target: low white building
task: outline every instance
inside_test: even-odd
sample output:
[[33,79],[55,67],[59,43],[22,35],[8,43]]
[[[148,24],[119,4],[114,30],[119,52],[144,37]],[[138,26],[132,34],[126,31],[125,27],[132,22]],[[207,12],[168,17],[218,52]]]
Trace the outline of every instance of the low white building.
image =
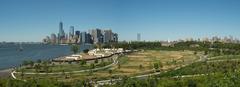
[[70,60],[78,60],[82,58],[82,55],[73,55],[65,57],[65,59]]

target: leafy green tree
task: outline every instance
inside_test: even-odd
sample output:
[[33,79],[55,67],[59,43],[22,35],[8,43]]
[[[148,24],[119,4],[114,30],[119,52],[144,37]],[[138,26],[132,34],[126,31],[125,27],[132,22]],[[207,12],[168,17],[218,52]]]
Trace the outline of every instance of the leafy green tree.
[[194,51],[194,55],[197,55],[197,51]]
[[98,59],[94,59],[96,60],[93,62],[97,64],[98,63]]
[[25,59],[22,63],[23,66],[25,66],[29,64],[30,63],[26,60]]
[[48,61],[44,61],[42,64],[44,65],[42,66],[44,71],[48,73],[49,72],[49,68],[50,68],[48,64]]
[[118,69],[121,69],[121,64],[120,63],[116,64],[118,65]]
[[155,70],[158,70],[159,68],[159,64],[158,63],[154,63],[153,67],[154,67]]
[[24,77],[25,69],[21,68],[23,69],[20,69],[21,73],[21,79],[25,78]]
[[41,65],[40,64],[36,64],[34,67],[35,71],[38,72],[40,71],[41,67]]
[[93,64],[90,64],[90,68],[93,69],[95,68],[95,64],[91,63]]
[[41,59],[38,59],[37,62],[38,63],[40,64],[42,61]]
[[80,46],[76,45],[72,45],[71,47],[71,51],[75,54],[79,52]]
[[113,72],[113,70],[109,69],[111,70],[108,70],[108,72],[111,76]]
[[197,87],[197,84],[192,80],[191,79],[188,83],[188,87]]
[[82,66],[86,64],[86,60],[81,60],[80,63],[81,67]]
[[22,65],[27,66],[33,67],[34,63],[33,61],[29,60],[24,60],[22,64]]
[[89,49],[84,49],[83,51],[86,55],[89,51]]
[[101,50],[103,45],[102,43],[97,43],[98,48]]
[[35,66],[34,65],[34,62],[33,61],[29,61],[30,68],[31,67]]
[[140,71],[141,70],[143,69],[143,65],[141,63],[139,66]]

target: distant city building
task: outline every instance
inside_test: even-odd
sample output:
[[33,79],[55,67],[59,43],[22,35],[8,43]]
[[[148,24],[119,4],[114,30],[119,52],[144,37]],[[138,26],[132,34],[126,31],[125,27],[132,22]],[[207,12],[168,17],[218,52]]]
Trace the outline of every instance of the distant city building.
[[94,44],[99,43],[103,43],[103,38],[102,31],[99,29],[94,29],[90,30],[90,33],[92,37]]
[[137,41],[141,41],[141,34],[139,32],[137,35]]
[[86,43],[91,44],[92,43],[92,39],[90,34],[86,32],[81,32],[81,43],[84,44]]
[[50,37],[48,36],[42,40],[44,41],[42,42],[49,44],[49,43],[54,44],[84,44],[86,43],[91,44],[95,44],[99,43],[104,44],[105,42],[105,44],[113,42],[118,42],[118,35],[117,33],[113,33],[111,29],[107,30],[98,29],[98,28],[90,30],[88,31],[90,32],[85,32],[75,31],[74,26],[70,26],[69,31],[70,32],[66,34],[64,31],[63,27],[63,23],[61,21],[59,24],[59,31],[57,35],[53,33],[52,33]]
[[113,35],[112,30],[104,30],[103,34],[104,32],[104,43],[108,43],[113,41]]
[[68,39],[69,43],[75,43],[74,36],[74,32],[75,34],[74,30],[74,26],[70,26],[69,33],[69,38]]
[[113,42],[118,42],[118,35],[119,34],[115,33],[113,35]]
[[70,26],[69,36],[74,36],[74,26]]
[[211,42],[217,42],[221,40],[222,39],[217,36],[215,36],[213,37],[212,38]]
[[57,42],[57,38],[56,34],[52,33],[51,36],[51,42],[52,44],[56,44]]
[[75,31],[75,34],[78,38],[80,35],[80,31]]
[[87,33],[85,32],[81,32],[81,43],[86,43],[87,41]]
[[64,42],[65,38],[65,33],[63,29],[63,23],[61,21],[59,24],[59,28],[58,39],[58,43],[64,43],[65,41]]
[[87,35],[86,39],[86,43],[92,44],[93,42],[93,41],[92,37],[90,33],[87,33],[86,37]]

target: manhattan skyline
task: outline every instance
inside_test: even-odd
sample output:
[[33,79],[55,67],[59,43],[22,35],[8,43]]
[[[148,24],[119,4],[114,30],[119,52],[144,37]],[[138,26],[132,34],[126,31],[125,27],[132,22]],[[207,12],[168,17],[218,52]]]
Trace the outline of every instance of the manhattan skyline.
[[42,38],[52,33],[58,33],[58,24],[60,20],[64,22],[63,29],[68,32],[70,26],[74,26],[75,30],[86,31],[90,29],[100,28],[103,29],[111,29],[119,34],[119,41],[126,40],[128,41],[133,40],[137,40],[137,33],[141,33],[141,40],[173,40],[189,38],[200,38],[216,36],[227,36],[231,35],[236,38],[240,38],[240,1],[236,0],[188,0],[173,0],[169,1],[165,0],[50,0],[43,0],[39,1],[27,0],[17,1],[19,0],[0,0],[0,41],[15,42],[41,42]]

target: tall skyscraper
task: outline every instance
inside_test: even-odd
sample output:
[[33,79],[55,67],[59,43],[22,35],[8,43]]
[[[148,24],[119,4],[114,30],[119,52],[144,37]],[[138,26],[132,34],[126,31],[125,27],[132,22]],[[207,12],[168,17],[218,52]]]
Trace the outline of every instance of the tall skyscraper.
[[92,29],[94,30],[90,30],[90,33],[93,39],[94,44],[99,43],[103,43],[103,38],[102,31],[99,29]]
[[74,35],[74,26],[70,26],[69,35],[69,36],[73,37]]
[[88,33],[87,32],[86,39],[86,43],[92,44],[93,43],[92,36]]
[[119,34],[115,33],[113,35],[113,40],[114,42],[118,42],[118,35]]
[[89,33],[85,32],[81,32],[81,43],[83,44],[87,43],[91,44],[92,43],[91,40],[91,35]]
[[104,43],[108,43],[113,41],[113,33],[111,29],[109,30],[104,30],[104,35],[103,33],[104,37]]
[[137,41],[141,41],[141,34],[139,32],[137,35]]
[[80,31],[75,31],[75,34],[78,38],[80,35]]
[[62,43],[65,41],[63,41],[65,38],[65,33],[63,29],[63,23],[61,22],[59,23],[59,27],[58,40],[61,44]]
[[76,31],[74,30],[74,26],[70,26],[69,31],[69,33],[64,32],[63,26],[63,22],[59,22],[59,32],[56,34],[53,33],[49,36],[51,37],[47,37],[43,39],[43,42],[47,43],[56,44],[73,44],[88,43],[90,44],[105,43],[107,44],[113,42],[118,42],[118,35],[117,33],[113,33],[111,29],[107,30],[102,30],[97,28],[95,29],[89,30],[89,32],[84,32]]
[[71,43],[75,43],[74,36],[74,32],[75,34],[74,30],[74,26],[70,26],[69,33],[68,37],[69,35],[68,39],[68,42]]

